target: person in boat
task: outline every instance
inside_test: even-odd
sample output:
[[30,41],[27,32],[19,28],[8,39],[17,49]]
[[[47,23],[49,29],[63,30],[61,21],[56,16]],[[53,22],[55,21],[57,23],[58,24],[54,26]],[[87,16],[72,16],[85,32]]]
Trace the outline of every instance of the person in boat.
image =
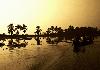
[[74,49],[73,51],[75,52],[79,52],[80,48],[80,37],[78,36],[76,36],[73,41]]
[[80,45],[80,37],[76,36],[73,41],[73,44],[75,47],[79,47]]
[[85,35],[83,37],[83,43],[82,41],[81,45],[86,45],[87,43],[87,39]]

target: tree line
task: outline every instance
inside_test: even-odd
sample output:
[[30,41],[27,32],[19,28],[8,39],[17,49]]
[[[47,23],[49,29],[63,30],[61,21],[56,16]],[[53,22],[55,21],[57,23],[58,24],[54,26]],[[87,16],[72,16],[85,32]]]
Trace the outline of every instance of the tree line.
[[[62,29],[61,27],[55,26],[51,26],[50,28],[46,28],[48,29],[44,32],[42,32],[42,30],[40,26],[36,26],[36,31],[34,32],[33,33],[38,36],[42,35],[43,36],[59,36],[72,37],[70,38],[77,36],[77,35],[80,36],[95,36],[100,35],[100,30],[96,27],[75,27],[70,25],[67,29]],[[26,25],[25,24],[21,25],[17,24],[19,25],[14,26],[13,24],[9,24],[7,27],[8,29],[8,33],[11,35],[15,35],[13,34],[18,35],[20,34],[20,30],[21,31],[24,33],[26,33],[27,29],[28,29]]]

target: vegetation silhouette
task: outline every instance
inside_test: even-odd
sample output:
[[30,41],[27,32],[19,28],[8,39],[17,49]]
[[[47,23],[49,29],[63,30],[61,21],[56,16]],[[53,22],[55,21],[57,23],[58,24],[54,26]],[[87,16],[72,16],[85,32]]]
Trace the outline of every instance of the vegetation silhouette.
[[[50,44],[58,44],[60,42],[64,42],[63,40],[64,38],[67,43],[68,43],[67,40],[69,40],[73,42],[74,48],[75,49],[79,50],[77,49],[81,46],[84,46],[90,44],[92,44],[94,39],[94,37],[99,36],[100,34],[100,30],[96,27],[75,27],[71,25],[66,29],[62,29],[61,27],[55,26],[51,26],[49,29],[48,27],[46,31],[42,33],[42,28],[41,30],[40,26],[36,26],[36,31],[34,33],[36,34],[34,35],[35,34],[31,35],[25,34],[27,30],[27,26],[25,24],[21,25],[19,24],[15,26],[12,22],[11,25],[10,23],[7,27],[8,29],[8,33],[11,35],[6,35],[5,33],[0,35],[2,36],[0,37],[2,40],[7,39],[12,39],[9,41],[9,45],[16,46],[23,46],[21,45],[25,46],[25,44],[21,44],[20,42],[20,44],[17,42],[13,42],[13,39],[16,39],[16,41],[23,40],[31,40],[33,36],[34,37],[35,37],[36,42],[37,40],[37,45],[41,45],[40,37],[47,37],[46,40],[47,43]],[[21,34],[21,30],[24,34],[21,35],[20,32]],[[1,43],[1,45],[4,45],[4,43]]]
[[[61,27],[55,26],[56,27],[52,26],[49,28],[47,28],[46,32],[41,33],[43,32],[41,32],[42,30],[39,25],[38,27],[37,25],[36,30],[34,33],[36,34],[34,35],[35,34],[31,35],[26,35],[31,37],[38,36],[44,36],[48,37],[49,36],[56,37],[61,36],[66,38],[67,39],[71,39],[75,37],[77,35],[81,37],[84,36],[88,36],[92,38],[93,40],[95,35],[96,36],[100,34],[100,30],[98,30],[97,26],[96,28],[92,27],[78,27],[74,28],[76,27],[70,25],[68,28],[69,29],[62,29]],[[25,33],[27,31],[27,27],[24,23],[23,26],[19,25],[14,26],[13,24],[9,24],[8,27],[8,33],[12,35],[13,37],[14,32],[16,32],[15,35],[19,35],[20,32],[18,31],[23,31]],[[24,34],[23,36],[25,36]]]
[[78,53],[79,52],[83,52],[83,54],[86,50],[86,47],[85,46],[82,46],[78,47],[73,47],[73,52]]
[[12,38],[11,40],[8,40],[8,45],[6,45],[10,48],[14,48],[12,49],[17,48],[26,47],[28,44],[29,43],[24,40],[25,41],[21,42],[19,41],[21,40],[17,39],[14,41]]
[[37,41],[37,45],[42,45],[41,42],[43,42],[39,40],[42,39],[38,36],[33,38]]
[[47,36],[46,41],[48,44],[52,44],[53,46],[53,44],[57,45],[60,41],[61,43],[64,38],[65,37],[63,37],[48,37]]
[[38,36],[41,35],[41,31],[43,31],[39,28],[41,27],[39,26],[36,27],[36,32],[34,32],[36,36],[37,34]]
[[9,24],[8,27],[8,33],[11,34],[12,37],[14,30],[15,32],[14,28],[14,25],[13,24]]
[[27,31],[27,27],[24,23],[23,26],[19,25],[15,26],[15,30],[16,32],[17,30],[16,35],[19,35],[19,29],[21,32],[21,30],[25,33]]

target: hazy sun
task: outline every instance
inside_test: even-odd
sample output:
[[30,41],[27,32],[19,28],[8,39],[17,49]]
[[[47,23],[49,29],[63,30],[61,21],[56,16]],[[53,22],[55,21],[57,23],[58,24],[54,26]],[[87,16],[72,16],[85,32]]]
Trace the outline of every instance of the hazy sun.
[[[23,23],[29,26],[29,29],[32,29],[33,26],[33,29],[36,25],[40,25],[43,24],[41,25],[45,24],[41,22],[43,22],[46,21],[51,18],[54,14],[56,12],[54,12],[56,9],[56,3],[52,0],[0,0],[0,25],[1,27],[5,27],[6,30],[6,26],[10,23],[19,24],[23,24]],[[4,30],[5,29],[1,29],[2,33]]]
[[75,0],[0,0],[0,33],[4,33],[3,32],[7,33],[7,25],[11,23],[18,24],[26,24],[28,27],[28,33],[31,34],[29,33],[33,34],[36,26],[39,25],[41,26],[43,30],[45,30],[52,25],[57,26],[55,25],[65,28],[70,25],[81,26],[90,25],[94,26],[98,24],[99,24],[99,15],[98,15],[100,11],[99,6],[100,1],[98,0],[82,0],[84,1],[77,0],[73,1]]

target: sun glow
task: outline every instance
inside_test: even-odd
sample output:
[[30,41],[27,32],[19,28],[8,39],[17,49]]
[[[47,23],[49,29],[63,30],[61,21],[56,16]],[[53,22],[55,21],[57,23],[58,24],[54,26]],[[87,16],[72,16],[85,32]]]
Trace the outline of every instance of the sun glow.
[[[6,30],[6,26],[10,23],[19,24],[24,24],[28,25],[29,29],[29,30],[33,28],[37,25],[40,25],[41,23],[43,24],[42,22],[47,19],[47,20],[51,18],[50,16],[53,16],[55,12],[52,12],[56,10],[56,5],[54,6],[55,3],[53,4],[52,1],[54,2],[53,0],[49,0],[50,1],[46,0],[0,0],[0,27],[5,27]],[[2,33],[4,30],[5,29],[1,29]],[[53,6],[52,8],[52,4]]]
[[28,32],[29,34],[33,34],[36,26],[39,25],[41,26],[43,30],[44,30],[51,26],[52,25],[57,26],[55,25],[65,28],[70,25],[75,25],[75,26],[79,25],[80,26],[85,25],[83,26],[88,25],[90,25],[95,26],[99,24],[100,15],[97,15],[100,13],[99,6],[100,1],[96,0],[83,0],[85,1],[75,0],[76,1],[72,0],[0,0],[0,26],[1,30],[0,28],[0,33],[4,33],[3,32],[7,33],[7,25],[11,24],[9,23],[20,24],[26,24],[28,27]]

